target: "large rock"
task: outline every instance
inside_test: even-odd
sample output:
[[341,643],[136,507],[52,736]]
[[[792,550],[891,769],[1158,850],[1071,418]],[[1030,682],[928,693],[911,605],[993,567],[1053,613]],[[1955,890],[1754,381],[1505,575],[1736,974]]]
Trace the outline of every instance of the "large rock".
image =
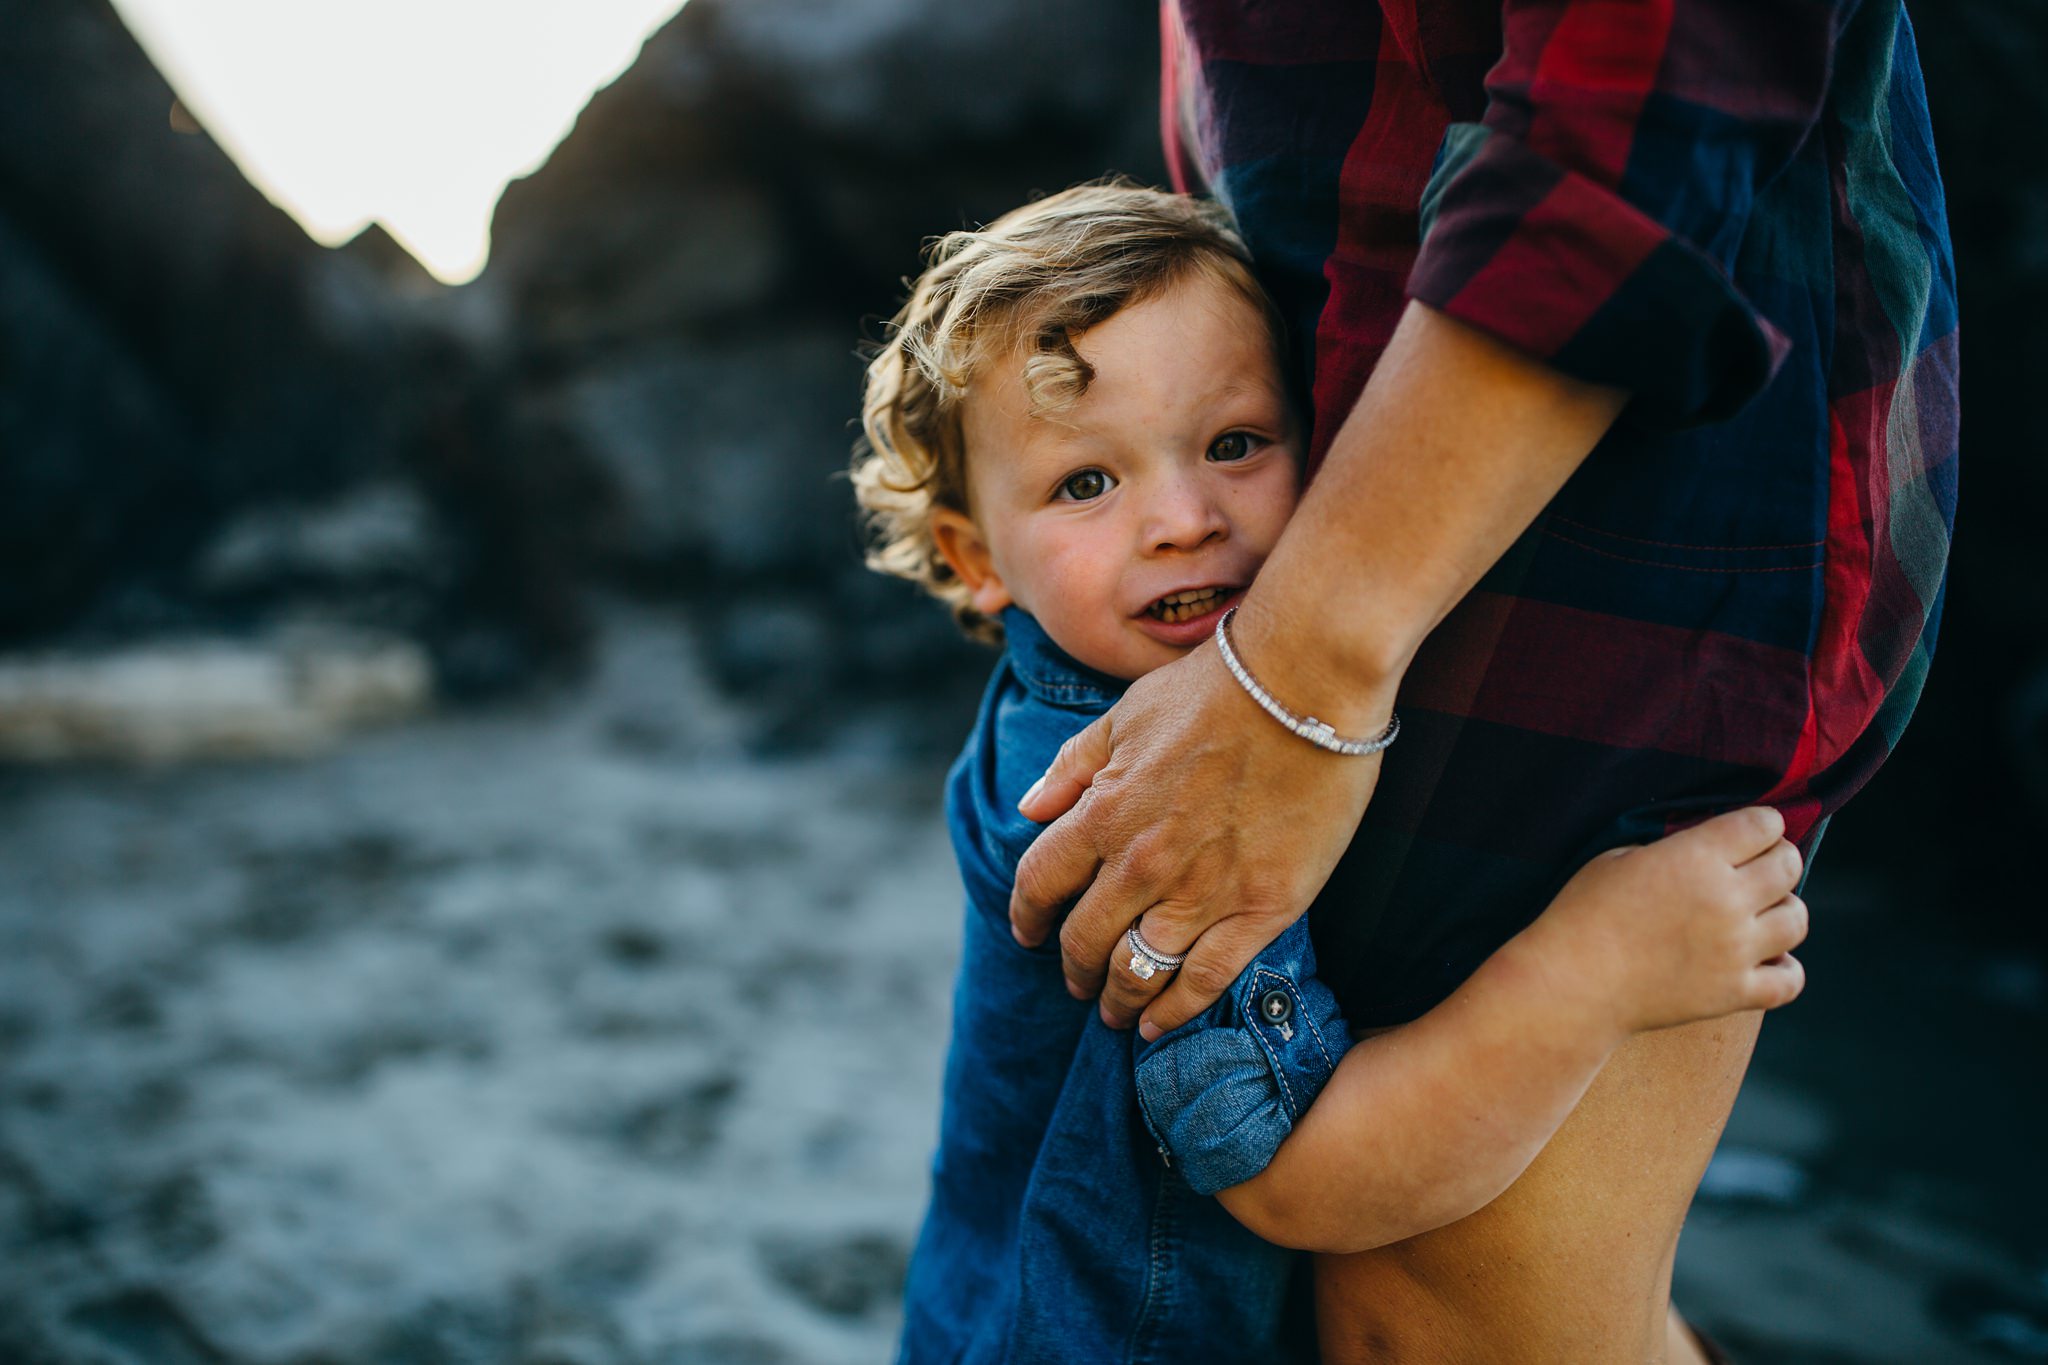
[[1040,191],[1119,168],[1156,176],[1156,9],[1144,2],[951,5],[934,0],[880,0],[855,6],[813,0],[691,0],[615,84],[595,95],[569,136],[539,171],[509,187],[493,221],[493,259],[475,287],[506,320],[518,429],[548,448],[568,448],[603,472],[616,497],[591,546],[596,558],[642,576],[679,571],[675,587],[730,592],[769,582],[805,586],[836,617],[859,563],[845,468],[858,401],[860,321],[888,314],[926,236],[1000,213]]
[[1135,0],[955,5],[936,0],[691,0],[615,84],[597,94],[543,169],[509,187],[496,213],[487,283],[520,299],[523,315],[545,327],[567,278],[638,295],[627,305],[653,325],[706,325],[740,308],[771,303],[843,317],[843,306],[883,306],[924,236],[1007,210],[1033,193],[1115,169],[1156,178],[1156,6]]
[[0,50],[0,344],[12,362],[0,368],[0,395],[10,416],[7,460],[0,462],[0,501],[11,523],[8,546],[25,572],[0,579],[0,639],[61,622],[114,578],[173,565],[223,510],[249,494],[324,487],[387,455],[394,370],[375,359],[390,354],[388,320],[351,259],[325,252],[251,186],[205,134],[173,129],[173,94],[103,0],[58,6],[10,6]]
[[542,400],[564,437],[605,464],[620,487],[599,550],[615,563],[676,568],[678,590],[689,591],[699,574],[754,578],[795,572],[821,576],[845,561],[851,515],[848,485],[834,476],[844,469],[847,414],[857,402],[857,371],[846,336],[814,325],[735,335],[720,341],[671,342],[630,348],[609,363],[577,371]]
[[186,414],[98,311],[85,305],[7,213],[0,208],[0,453],[0,639],[49,627],[80,614],[122,561],[169,559],[177,547],[155,543],[168,529],[161,511],[188,502],[203,465]]
[[431,694],[427,663],[418,646],[403,640],[300,634],[258,643],[216,640],[145,646],[104,655],[53,655],[23,660],[0,660],[0,762],[66,762],[82,760],[153,764],[204,758],[303,757],[329,746],[348,729],[402,719],[424,708]]
[[99,641],[147,632],[257,626],[297,611],[295,578],[219,591],[220,538],[251,508],[317,520],[329,504],[345,509],[364,487],[408,486],[431,505],[437,559],[394,595],[388,573],[363,579],[343,615],[359,623],[430,637],[460,691],[475,679],[516,677],[581,638],[567,600],[571,549],[552,519],[579,506],[576,475],[511,439],[488,349],[477,346],[478,319],[375,227],[337,251],[319,246],[256,189],[187,114],[105,0],[7,6],[0,34],[0,509],[0,647],[70,634]]
[[541,170],[509,186],[494,218],[491,264],[463,294],[473,315],[497,319],[493,360],[503,374],[511,463],[588,471],[588,516],[557,516],[553,533],[601,573],[690,601],[706,622],[711,665],[723,681],[773,705],[797,741],[862,687],[895,690],[912,671],[929,686],[984,666],[932,603],[864,571],[846,468],[858,406],[861,340],[893,306],[927,236],[998,214],[1039,192],[1120,168],[1156,180],[1156,8],[1145,0],[953,5],[934,0],[690,0],[615,84],[597,94]]

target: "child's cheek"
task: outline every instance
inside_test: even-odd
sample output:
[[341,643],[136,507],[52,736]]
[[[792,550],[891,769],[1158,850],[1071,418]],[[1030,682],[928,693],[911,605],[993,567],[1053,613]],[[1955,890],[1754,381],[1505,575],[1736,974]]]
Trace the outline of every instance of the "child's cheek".
[[1078,525],[1067,525],[1049,529],[1036,547],[1037,575],[1053,590],[1072,596],[1082,596],[1102,591],[1113,585],[1114,557],[1099,533]]

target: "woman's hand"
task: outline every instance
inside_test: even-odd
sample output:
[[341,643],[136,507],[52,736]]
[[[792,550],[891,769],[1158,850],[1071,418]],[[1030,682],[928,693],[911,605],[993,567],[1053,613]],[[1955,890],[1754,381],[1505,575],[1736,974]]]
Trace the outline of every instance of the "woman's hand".
[[[1068,988],[1080,999],[1100,994],[1102,1016],[1112,1027],[1128,1027],[1141,1013],[1147,1038],[1188,1021],[1221,995],[1255,955],[1305,910],[1347,847],[1377,782],[1381,758],[1337,756],[1306,743],[1262,713],[1224,668],[1213,643],[1137,681],[1113,710],[1071,740],[1019,808],[1032,820],[1054,820],[1020,863],[1011,905],[1012,932],[1027,946],[1043,942],[1066,904],[1080,897],[1059,935]],[[1123,935],[1141,915],[1143,936],[1156,951],[1188,955],[1178,972],[1142,980],[1127,968]],[[1349,733],[1371,734],[1384,725],[1391,696],[1359,706],[1358,714],[1379,718]],[[1232,633],[1254,671],[1264,666],[1247,641],[1257,633],[1235,622]]]
[[[1185,1022],[1218,997],[1247,962],[1305,909],[1337,863],[1371,796],[1382,760],[1333,755],[1304,742],[1258,710],[1208,646],[1137,681],[1111,713],[1074,739],[1020,808],[1030,819],[1055,820],[1020,863],[1010,917],[1020,942],[1042,943],[1064,904],[1080,897],[1060,936],[1067,980],[1079,997],[1102,992],[1105,1019],[1124,1026],[1143,1009],[1147,1036]],[[1373,735],[1387,723],[1398,682],[1422,641],[1544,507],[1612,423],[1627,395],[1570,379],[1472,328],[1412,303],[1232,625],[1233,642],[1253,675],[1290,709],[1324,718],[1345,736]],[[1140,981],[1125,965],[1121,936],[1141,914],[1146,941],[1157,951],[1189,954],[1171,983]]]

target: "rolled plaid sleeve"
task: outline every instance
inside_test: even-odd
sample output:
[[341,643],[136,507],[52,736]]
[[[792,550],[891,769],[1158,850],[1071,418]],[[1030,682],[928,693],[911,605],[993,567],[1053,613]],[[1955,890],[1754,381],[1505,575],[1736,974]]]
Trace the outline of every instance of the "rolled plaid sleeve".
[[1408,283],[1409,296],[1476,327],[1576,378],[1632,390],[1636,417],[1672,426],[1715,420],[1735,412],[1768,383],[1785,356],[1788,341],[1733,284],[1729,274],[1755,198],[1814,131],[1826,94],[1839,18],[1836,5],[1806,0],[1508,0],[1503,11],[1503,56],[1486,78],[1487,105],[1481,122],[1450,125],[1421,205],[1422,245]]

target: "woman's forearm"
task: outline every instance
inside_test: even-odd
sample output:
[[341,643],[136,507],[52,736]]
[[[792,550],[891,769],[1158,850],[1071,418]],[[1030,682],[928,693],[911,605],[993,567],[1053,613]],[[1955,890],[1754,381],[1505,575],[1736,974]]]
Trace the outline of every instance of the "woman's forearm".
[[[1383,723],[1401,678],[1423,640],[1550,501],[1618,416],[1627,394],[1575,381],[1428,307],[1412,303],[1289,527],[1253,587],[1233,628],[1241,651],[1275,694],[1350,733],[1368,733]],[[1251,1230],[1282,1244],[1323,1251],[1354,1251],[1390,1243],[1465,1217],[1514,1182],[1568,1115],[1620,1038],[1606,1021],[1584,1016],[1529,943],[1533,929],[1498,952],[1455,995],[1413,1024],[1354,1047],[1264,1174],[1218,1196]]]
[[1540,946],[1541,922],[1501,949],[1452,996],[1415,1022],[1356,1043],[1263,1173],[1217,1196],[1234,1217],[1268,1241],[1305,1250],[1348,1253],[1385,1245],[1455,1222],[1489,1203],[1518,1178],[1565,1120],[1625,1032],[1557,966],[1559,955]]
[[1261,677],[1287,703],[1359,734],[1382,722],[1394,688],[1423,639],[1524,530],[1598,442],[1626,402],[1625,392],[1578,382],[1431,308],[1411,303],[1357,404],[1335,438],[1312,486],[1248,596],[1232,632]]
[[[1059,926],[1063,965],[1076,992],[1101,995],[1105,1017],[1118,1024],[1141,1018],[1148,1037],[1181,1025],[1214,1001],[1259,950],[1298,916],[1330,875],[1369,801],[1380,763],[1332,756],[1303,744],[1260,714],[1211,649],[1141,677],[1114,710],[1076,738],[1019,807],[1048,828],[1018,866],[1010,917],[1021,942],[1040,944]],[[1384,727],[1400,680],[1421,642],[1536,516],[1611,425],[1626,395],[1572,380],[1466,326],[1419,305],[1410,307],[1298,510],[1250,588],[1231,630],[1244,665],[1282,703],[1356,736]],[[1108,969],[1114,947],[1141,913],[1161,947],[1187,947],[1188,960],[1163,988]],[[1221,836],[1215,811],[1233,813]]]

